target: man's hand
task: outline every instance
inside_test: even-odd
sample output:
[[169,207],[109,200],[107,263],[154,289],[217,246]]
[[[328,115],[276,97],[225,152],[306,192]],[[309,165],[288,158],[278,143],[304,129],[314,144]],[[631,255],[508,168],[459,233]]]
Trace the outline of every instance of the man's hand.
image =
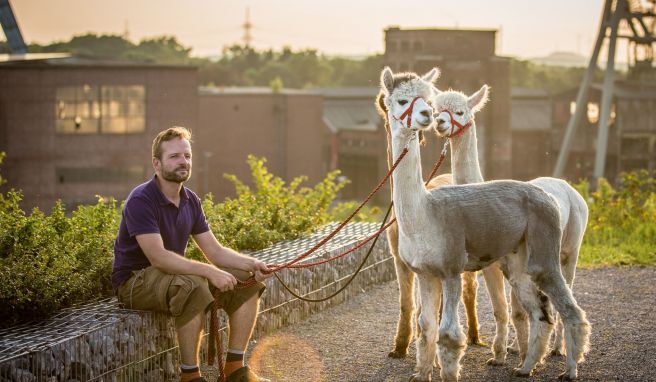
[[255,259],[253,259],[253,263],[251,272],[253,272],[256,281],[260,282],[266,279],[271,277],[273,274],[271,270],[262,261]]
[[208,281],[218,289],[219,291],[224,292],[234,289],[237,284],[237,279],[231,274],[227,272],[217,268],[212,267],[211,272],[207,276]]

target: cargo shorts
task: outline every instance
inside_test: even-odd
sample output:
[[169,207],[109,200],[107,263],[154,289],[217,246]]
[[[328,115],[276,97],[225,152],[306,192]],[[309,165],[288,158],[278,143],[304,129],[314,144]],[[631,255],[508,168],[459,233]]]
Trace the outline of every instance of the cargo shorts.
[[[118,300],[128,309],[144,310],[167,313],[174,316],[176,327],[183,326],[200,313],[206,311],[214,300],[213,292],[216,288],[210,285],[207,279],[201,276],[180,274],[168,274],[153,266],[132,272],[132,276],[118,288],[117,293]],[[250,287],[218,293],[217,299],[221,307],[229,315],[236,311],[239,307],[257,293],[260,297],[266,286],[261,282],[257,282]],[[232,274],[239,280],[244,281],[251,277],[251,272],[228,268],[221,269]]]

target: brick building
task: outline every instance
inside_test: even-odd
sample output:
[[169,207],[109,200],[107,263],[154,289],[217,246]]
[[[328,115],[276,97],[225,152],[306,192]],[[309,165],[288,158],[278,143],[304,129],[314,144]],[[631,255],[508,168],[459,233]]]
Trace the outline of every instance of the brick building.
[[249,168],[246,161],[248,154],[266,158],[268,171],[286,180],[302,175],[308,176],[308,185],[318,182],[328,170],[328,156],[325,145],[325,128],[322,121],[322,97],[315,92],[285,89],[275,92],[268,88],[200,88],[199,93],[199,129],[195,132],[194,151],[195,176],[201,193],[212,192],[218,201],[227,196],[234,196],[234,185],[222,176],[226,173],[235,174],[239,179],[248,183],[251,177]]
[[[106,62],[56,56],[52,58],[38,54],[34,60],[29,56],[7,59],[0,63],[0,151],[6,151],[5,161],[0,171],[7,182],[3,189],[11,187],[22,190],[24,194],[23,208],[27,210],[37,206],[48,210],[57,199],[62,199],[69,209],[83,203],[95,203],[95,195],[110,195],[123,200],[135,185],[148,179],[152,173],[150,149],[153,137],[163,128],[173,125],[182,125],[195,129],[198,125],[198,108],[197,71],[195,67]],[[191,186],[195,186],[193,176]]]
[[[456,89],[471,95],[485,83],[491,87],[490,101],[476,117],[480,164],[485,179],[511,178],[512,174],[511,157],[510,104],[511,95],[510,82],[510,59],[496,55],[496,30],[412,29],[401,29],[397,27],[391,27],[385,30],[385,63],[395,71],[412,71],[422,74],[427,72],[433,67],[438,66],[442,73],[437,82],[437,87],[441,89]],[[442,148],[431,136],[427,146],[422,152],[422,166],[429,171]],[[449,169],[447,161],[443,168]]]

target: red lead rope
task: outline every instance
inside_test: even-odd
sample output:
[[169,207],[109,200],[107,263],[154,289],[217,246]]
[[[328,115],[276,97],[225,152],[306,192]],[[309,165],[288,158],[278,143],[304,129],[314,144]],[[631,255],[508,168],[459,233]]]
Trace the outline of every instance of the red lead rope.
[[[315,262],[298,265],[294,265],[314,252],[337,234],[384,185],[398,165],[408,152],[407,146],[390,168],[388,172],[378,185],[352,214],[332,232],[309,250],[296,258],[284,264],[276,265],[269,265],[272,272],[277,272],[282,269],[289,268],[305,268],[321,264],[338,259],[358,249],[373,238],[379,235],[392,224],[397,220],[393,219],[372,235],[350,250],[342,254]],[[226,377],[225,374],[218,311],[221,307],[216,296],[220,293],[217,289],[214,294],[215,298],[210,311],[210,337],[208,341],[208,348],[207,361],[208,365],[212,365],[217,358],[219,375],[217,379],[218,382],[224,382]],[[447,140],[444,145],[441,155],[428,178],[427,184],[433,177],[445,159],[449,141]],[[397,120],[403,121],[404,118],[408,118],[408,127],[410,127],[413,108],[415,103],[420,97],[415,97],[408,108]],[[238,284],[235,288],[246,288],[254,285],[257,281],[252,277],[245,281],[238,280]]]

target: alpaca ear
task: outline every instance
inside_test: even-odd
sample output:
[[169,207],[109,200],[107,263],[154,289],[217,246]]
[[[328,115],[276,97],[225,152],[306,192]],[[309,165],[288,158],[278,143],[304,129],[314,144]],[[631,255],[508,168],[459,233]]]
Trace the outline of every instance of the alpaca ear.
[[485,105],[489,99],[488,95],[489,95],[488,89],[488,85],[483,85],[480,90],[479,90],[468,98],[467,104],[474,114],[475,113],[481,110]]
[[391,94],[393,87],[394,83],[393,74],[392,70],[388,67],[386,66],[383,70],[381,74],[381,86],[387,95]]
[[430,83],[434,83],[439,77],[441,73],[439,69],[435,66],[432,70],[422,76],[422,79]]

